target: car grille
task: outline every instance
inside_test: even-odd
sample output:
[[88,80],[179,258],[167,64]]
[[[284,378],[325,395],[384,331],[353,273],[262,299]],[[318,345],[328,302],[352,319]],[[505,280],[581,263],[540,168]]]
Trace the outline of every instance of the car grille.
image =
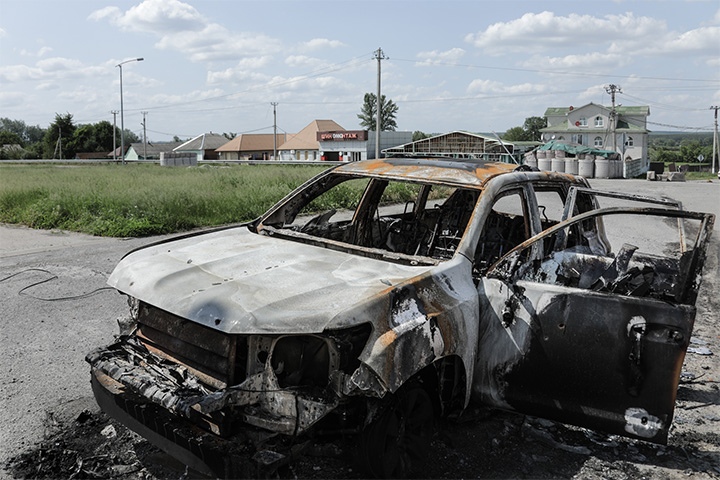
[[220,389],[239,383],[246,378],[247,352],[247,340],[245,336],[229,335],[172,314],[147,304],[141,303],[138,313],[138,328],[136,334],[149,350],[170,361],[184,365],[204,383],[213,388]]

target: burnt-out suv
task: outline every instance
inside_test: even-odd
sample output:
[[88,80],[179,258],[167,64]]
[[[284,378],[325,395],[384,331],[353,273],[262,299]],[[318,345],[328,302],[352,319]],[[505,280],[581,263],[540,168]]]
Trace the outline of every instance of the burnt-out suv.
[[272,471],[303,450],[319,434],[351,435],[358,441],[357,455],[374,476],[397,477],[409,474],[427,452],[435,416],[459,414],[472,402],[659,443],[667,442],[682,363],[691,335],[702,268],[714,215],[684,211],[675,201],[591,190],[584,178],[498,163],[436,158],[393,158],[344,164],[320,174],[285,197],[261,217],[249,223],[190,234],[143,247],[123,257],[108,283],[129,298],[130,312],[115,343],[88,354],[95,397],[104,410],[196,470],[220,477],[255,476]]

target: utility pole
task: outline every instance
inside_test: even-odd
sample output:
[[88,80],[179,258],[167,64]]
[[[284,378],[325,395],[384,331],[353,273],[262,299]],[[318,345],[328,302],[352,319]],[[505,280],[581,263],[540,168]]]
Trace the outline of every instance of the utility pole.
[[617,128],[617,114],[615,108],[615,93],[622,93],[620,86],[611,84],[605,87],[606,92],[611,95],[612,106],[611,113],[612,139],[612,147],[613,151],[617,151],[616,126]]
[[380,158],[380,144],[381,122],[381,61],[387,58],[381,48],[379,48],[375,53],[375,59],[377,59],[377,92],[376,123],[375,150],[375,158]]
[[[713,174],[716,173],[715,167],[716,163],[716,159],[718,154],[718,148],[720,142],[718,140],[718,106],[711,106],[710,109],[714,110],[714,124],[713,147],[713,151],[712,164],[711,168]],[[720,174],[720,165],[718,165],[718,171]]]
[[146,126],[146,116],[148,112],[144,111],[142,112],[141,112],[143,116],[143,120],[142,124],[143,128],[143,136],[144,148],[143,159],[147,161],[147,147]]
[[273,160],[277,160],[277,131],[276,110],[276,106],[279,104],[276,102],[271,102],[271,103],[273,107],[274,123],[273,128]]
[[122,165],[125,165],[124,133],[124,118],[123,95],[122,68],[122,65],[131,62],[139,61],[143,61],[145,59],[141,57],[139,58],[131,59],[120,63],[115,67],[119,67],[120,89],[120,102],[121,124],[121,147]]
[[113,116],[113,160],[115,163],[116,159],[116,155],[117,151],[116,146],[116,116],[118,112],[118,111],[114,110],[110,112]]

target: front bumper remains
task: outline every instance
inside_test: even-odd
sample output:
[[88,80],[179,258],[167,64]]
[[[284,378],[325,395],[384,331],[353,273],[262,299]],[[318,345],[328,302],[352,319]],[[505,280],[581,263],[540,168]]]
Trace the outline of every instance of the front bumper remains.
[[281,389],[271,369],[250,376],[238,385],[211,392],[183,366],[163,359],[149,351],[133,337],[122,337],[116,344],[90,352],[86,358],[92,369],[92,388],[99,406],[108,414],[199,473],[224,478],[258,478],[268,475],[300,454],[308,444],[301,434],[337,407],[338,398],[324,398]]

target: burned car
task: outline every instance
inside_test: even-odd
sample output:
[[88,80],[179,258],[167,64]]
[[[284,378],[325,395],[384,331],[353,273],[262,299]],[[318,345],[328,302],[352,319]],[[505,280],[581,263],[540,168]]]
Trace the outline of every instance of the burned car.
[[199,472],[222,477],[257,476],[281,466],[320,435],[352,435],[358,443],[357,455],[374,476],[399,477],[410,473],[427,452],[436,415],[458,415],[472,402],[658,443],[667,442],[681,368],[695,319],[695,303],[714,215],[684,211],[675,201],[592,190],[584,178],[502,163],[436,158],[392,158],[344,164],[323,172],[288,195],[258,219],[245,224],[192,233],[135,250],[121,260],[107,283],[129,298],[130,312],[115,343],[88,354],[93,391],[102,409]]

